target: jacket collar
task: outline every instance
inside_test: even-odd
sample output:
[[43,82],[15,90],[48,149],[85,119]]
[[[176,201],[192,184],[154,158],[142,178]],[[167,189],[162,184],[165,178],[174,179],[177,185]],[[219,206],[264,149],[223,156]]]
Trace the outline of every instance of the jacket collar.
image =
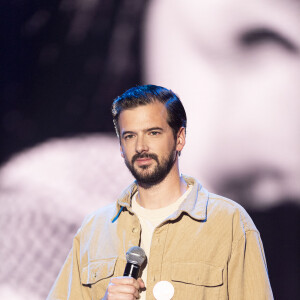
[[188,195],[187,197],[182,203],[179,208],[171,217],[171,219],[175,219],[181,215],[184,212],[188,214],[194,219],[203,221],[206,220],[207,216],[207,207],[209,196],[208,192],[203,187],[198,180],[195,179],[195,178],[183,175],[184,180],[185,180],[188,185],[192,185],[193,187],[191,191]]
[[[188,185],[192,185],[193,187],[191,191],[175,213],[170,216],[170,219],[174,220],[180,216],[184,212],[190,215],[194,219],[201,221],[205,221],[207,217],[207,207],[209,196],[209,194],[207,190],[203,188],[201,184],[197,180],[192,177],[187,176],[183,175],[184,179]],[[116,205],[116,209],[113,217],[112,222],[116,221],[119,215],[124,208],[124,207],[131,211],[131,197],[135,194],[137,190],[137,185],[134,181],[121,195],[118,199]]]

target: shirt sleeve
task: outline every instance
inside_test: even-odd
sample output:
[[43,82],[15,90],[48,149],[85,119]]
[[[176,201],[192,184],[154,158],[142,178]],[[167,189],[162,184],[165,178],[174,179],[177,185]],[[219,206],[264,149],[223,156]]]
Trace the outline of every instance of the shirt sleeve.
[[91,299],[91,295],[89,293],[89,289],[81,285],[79,262],[79,253],[80,249],[79,244],[79,238],[77,234],[74,239],[72,248],[68,255],[66,260],[46,300],[70,300],[68,299],[84,300]]
[[233,244],[232,252],[228,266],[228,289],[229,299],[239,299],[250,300],[254,299],[258,300],[269,299],[274,299],[273,296],[269,280],[266,261],[262,242],[259,233],[255,230],[249,230],[244,233],[242,237]]

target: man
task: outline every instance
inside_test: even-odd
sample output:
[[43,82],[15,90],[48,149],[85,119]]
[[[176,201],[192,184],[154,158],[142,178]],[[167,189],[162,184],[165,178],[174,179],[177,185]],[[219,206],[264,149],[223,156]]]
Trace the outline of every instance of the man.
[[[112,110],[115,127],[119,138],[121,154],[127,166],[136,180],[122,195],[117,202],[103,208],[86,218],[74,239],[73,247],[47,299],[138,299],[140,296],[145,299],[154,299],[153,288],[159,281],[167,281],[174,287],[174,299],[273,299],[262,243],[258,232],[251,219],[243,208],[233,201],[210,193],[194,178],[181,175],[179,171],[179,156],[185,145],[186,137],[186,114],[181,102],[173,92],[162,87],[150,85],[131,88],[114,101]],[[144,249],[148,258],[146,266],[138,280],[122,276],[126,264],[125,253],[130,247],[139,245]]]

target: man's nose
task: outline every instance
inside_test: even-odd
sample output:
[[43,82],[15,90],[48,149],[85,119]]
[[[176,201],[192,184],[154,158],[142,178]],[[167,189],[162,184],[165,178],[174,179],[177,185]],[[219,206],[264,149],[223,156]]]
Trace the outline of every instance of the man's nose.
[[139,153],[147,152],[149,149],[146,139],[144,136],[139,136],[136,141],[136,152]]

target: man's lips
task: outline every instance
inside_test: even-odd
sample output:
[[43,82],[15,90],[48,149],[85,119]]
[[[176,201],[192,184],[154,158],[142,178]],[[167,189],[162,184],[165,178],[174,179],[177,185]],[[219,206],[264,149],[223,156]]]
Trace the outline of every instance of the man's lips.
[[149,154],[141,154],[143,155],[138,154],[134,155],[132,159],[132,166],[135,162],[140,166],[147,165],[153,162],[151,161],[154,160],[158,163],[158,159],[156,155],[151,153]]
[[148,157],[144,157],[146,158],[139,158],[135,160],[139,165],[144,165],[149,164],[152,160],[152,158]]

